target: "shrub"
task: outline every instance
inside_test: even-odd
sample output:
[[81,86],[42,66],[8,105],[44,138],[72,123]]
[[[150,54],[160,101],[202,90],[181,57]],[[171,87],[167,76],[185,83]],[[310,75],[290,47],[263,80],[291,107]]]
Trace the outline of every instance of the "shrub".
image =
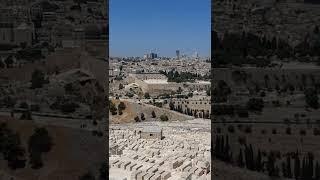
[[140,118],[137,116],[134,118],[135,122],[140,122]]
[[283,120],[285,124],[290,124],[292,122],[287,118],[286,118]]
[[249,117],[249,114],[247,109],[239,109],[237,112],[238,116],[242,118],[245,118]]
[[46,82],[44,73],[40,70],[34,70],[33,74],[32,72],[31,83],[31,88],[33,89],[38,88],[42,88],[43,86]]
[[264,107],[264,103],[262,99],[260,98],[251,98],[247,103],[247,108],[252,111],[262,111],[263,107]]
[[96,126],[97,125],[97,121],[95,120],[93,120],[93,125]]
[[167,115],[161,115],[160,118],[161,121],[168,121],[169,119]]
[[29,105],[25,102],[21,102],[23,103],[20,103],[19,108],[28,109],[29,109]]
[[126,108],[126,104],[125,106],[124,102],[120,102],[118,106],[118,109],[121,110],[125,110]]
[[37,151],[33,151],[35,152],[30,153],[30,158],[29,163],[31,164],[31,168],[34,169],[41,169],[39,168],[43,167],[43,163],[41,155],[41,153]]
[[40,106],[38,104],[34,104],[30,106],[30,110],[33,111],[40,111]]
[[21,116],[20,119],[23,120],[32,120],[32,115],[30,111],[24,111]]
[[112,114],[112,115],[116,115],[117,113],[117,109],[115,105],[112,101],[109,101],[109,109]]
[[98,137],[102,137],[103,136],[103,132],[99,131],[98,130],[97,135]]
[[130,98],[131,98],[135,95],[133,93],[129,92],[127,92],[126,95],[127,96]]
[[281,105],[279,100],[274,100],[276,101],[272,101],[272,104],[276,107],[280,107]]
[[15,105],[17,101],[16,99],[11,96],[7,96],[3,98],[0,100],[0,106],[3,106],[7,108],[13,108]]
[[6,123],[2,123],[0,126],[0,153],[2,153],[2,159],[7,160],[8,166],[10,169],[14,170],[20,168],[24,168],[25,166],[26,159],[25,158],[25,150],[21,145],[21,140],[19,134],[14,132],[10,129],[9,130]]
[[317,109],[318,109],[319,105],[318,95],[316,90],[314,89],[308,89],[304,92],[305,96],[305,100],[307,105],[312,108]]
[[291,133],[291,129],[292,128],[288,127],[286,129],[286,134],[290,135]]
[[320,130],[316,128],[314,128],[314,132],[313,130],[315,136],[316,136],[320,135]]
[[272,134],[277,134],[277,130],[276,129],[272,129]]
[[252,130],[251,126],[246,126],[245,131],[245,133],[249,134],[253,131]]
[[69,83],[65,85],[64,88],[67,93],[69,93],[73,92],[73,85],[70,83]]
[[145,93],[144,95],[145,99],[150,99],[150,94],[149,93]]
[[71,113],[75,112],[76,108],[80,107],[79,106],[78,104],[71,102],[67,103],[65,103],[61,105],[61,111],[64,113]]
[[119,86],[119,90],[123,89],[124,87],[124,85],[120,83]]

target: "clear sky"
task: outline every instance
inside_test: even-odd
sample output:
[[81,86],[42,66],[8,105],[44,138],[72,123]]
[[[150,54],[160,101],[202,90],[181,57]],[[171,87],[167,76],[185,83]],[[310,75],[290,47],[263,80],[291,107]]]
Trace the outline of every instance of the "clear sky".
[[109,3],[110,14],[109,23],[110,30],[109,34],[110,42],[110,56],[141,56],[153,49],[161,56],[167,56],[171,57],[175,56],[175,51],[178,49],[183,53],[190,55],[196,50],[200,56],[210,56],[210,42],[211,20],[210,0],[110,0]]

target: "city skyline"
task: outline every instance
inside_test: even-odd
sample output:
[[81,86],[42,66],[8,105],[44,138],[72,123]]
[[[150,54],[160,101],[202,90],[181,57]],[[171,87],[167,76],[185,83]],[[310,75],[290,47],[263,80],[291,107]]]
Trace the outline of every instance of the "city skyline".
[[147,53],[153,52],[158,54],[160,56],[175,57],[176,53],[176,50],[180,50],[181,54],[185,54],[190,56],[196,52],[201,56],[204,57],[210,56],[210,1],[197,2],[194,0],[189,0],[182,2],[174,2],[167,0],[152,2],[145,0],[134,2],[126,0],[110,1],[110,56],[142,56]]

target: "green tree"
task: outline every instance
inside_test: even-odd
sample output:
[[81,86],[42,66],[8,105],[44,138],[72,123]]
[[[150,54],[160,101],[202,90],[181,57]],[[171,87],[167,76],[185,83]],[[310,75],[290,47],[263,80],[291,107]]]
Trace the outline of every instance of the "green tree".
[[141,120],[144,121],[145,120],[145,116],[144,113],[141,113]]
[[140,118],[137,116],[134,118],[135,122],[140,122]]
[[121,110],[121,111],[126,109],[126,104],[125,106],[124,102],[120,102],[118,106],[118,109]]
[[221,80],[219,80],[217,85],[213,90],[212,95],[213,95],[215,99],[213,100],[216,102],[223,102],[227,101],[227,96],[231,94],[231,89],[225,81]]
[[294,173],[295,179],[299,179],[300,177],[300,159],[298,155],[298,151],[295,155],[294,168]]
[[260,149],[259,148],[257,157],[256,162],[256,169],[257,171],[261,171],[262,169],[262,158]]
[[29,159],[30,157],[29,163],[31,164],[31,168],[34,169],[39,169],[43,167],[43,163],[41,154],[42,154],[41,152],[34,150],[31,154],[30,152]]
[[316,89],[314,89],[308,88],[310,89],[306,89],[304,93],[305,97],[306,104],[312,108],[317,109],[318,109],[319,105],[319,100]]
[[64,88],[67,93],[72,93],[73,91],[73,87],[72,83],[69,83],[65,85]]
[[292,178],[293,177],[291,167],[291,158],[288,154],[287,159],[286,166],[287,176],[288,178]]
[[318,161],[316,162],[315,171],[315,180],[320,180],[320,167]]
[[319,34],[320,30],[319,32],[319,26],[316,25],[313,32],[316,34]]
[[152,118],[156,118],[156,115],[154,111],[152,111]]
[[161,121],[168,121],[169,119],[167,115],[161,115],[160,118]]
[[124,85],[120,83],[119,86],[119,90],[123,89],[124,87]]
[[7,160],[8,166],[11,169],[16,169],[25,167],[25,160],[26,162],[25,155],[25,149],[22,147],[20,137],[18,133],[14,133],[11,129],[8,129],[7,124],[3,123],[0,126],[0,151],[3,155],[3,159]]
[[76,108],[79,108],[79,105],[75,103],[71,102],[65,102],[67,103],[63,103],[60,108],[62,109],[60,110],[64,113],[72,113],[76,111]]
[[28,109],[27,111],[23,111],[21,116],[20,119],[23,120],[32,120],[32,114]]
[[169,104],[170,110],[174,110],[175,108],[174,109],[174,104],[171,100]]
[[44,73],[40,70],[36,69],[32,74],[31,83],[31,88],[33,89],[38,88],[42,88],[45,83],[46,82]]
[[263,107],[264,107],[264,103],[262,99],[260,98],[251,98],[247,103],[247,108],[252,111],[262,111]]
[[34,131],[33,135],[31,136],[30,137],[28,141],[28,148],[30,156],[30,162],[32,166],[32,168],[37,169],[42,167],[43,166],[42,157],[42,153],[46,153],[50,151],[52,148],[53,144],[53,140],[51,136],[49,135],[48,131],[44,128],[36,128]]
[[150,99],[150,95],[147,91],[144,95],[145,99]]
[[112,114],[112,115],[116,115],[117,113],[117,109],[115,104],[111,101],[109,101],[109,109]]
[[20,102],[19,108],[28,109],[29,109],[29,107],[28,103],[24,102],[22,102],[21,104]]
[[269,176],[276,176],[276,172],[275,161],[275,156],[273,152],[270,152],[268,158],[267,164],[267,168]]
[[244,167],[243,156],[242,150],[240,147],[240,151],[238,157],[238,166],[240,167]]
[[4,61],[7,67],[8,68],[12,67],[12,66],[14,62],[13,63],[13,58],[11,55],[7,57]]

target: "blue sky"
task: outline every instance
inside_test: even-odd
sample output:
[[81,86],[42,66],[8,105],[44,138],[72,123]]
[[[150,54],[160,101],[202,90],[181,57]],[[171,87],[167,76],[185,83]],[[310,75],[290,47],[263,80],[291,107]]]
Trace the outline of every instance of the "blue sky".
[[109,20],[110,29],[109,33],[110,41],[110,56],[143,56],[143,54],[153,49],[157,49],[156,51],[161,56],[175,56],[175,50],[180,49],[181,53],[191,54],[196,50],[200,56],[210,56],[210,22],[211,14],[210,7],[210,0],[109,0],[110,17]]

